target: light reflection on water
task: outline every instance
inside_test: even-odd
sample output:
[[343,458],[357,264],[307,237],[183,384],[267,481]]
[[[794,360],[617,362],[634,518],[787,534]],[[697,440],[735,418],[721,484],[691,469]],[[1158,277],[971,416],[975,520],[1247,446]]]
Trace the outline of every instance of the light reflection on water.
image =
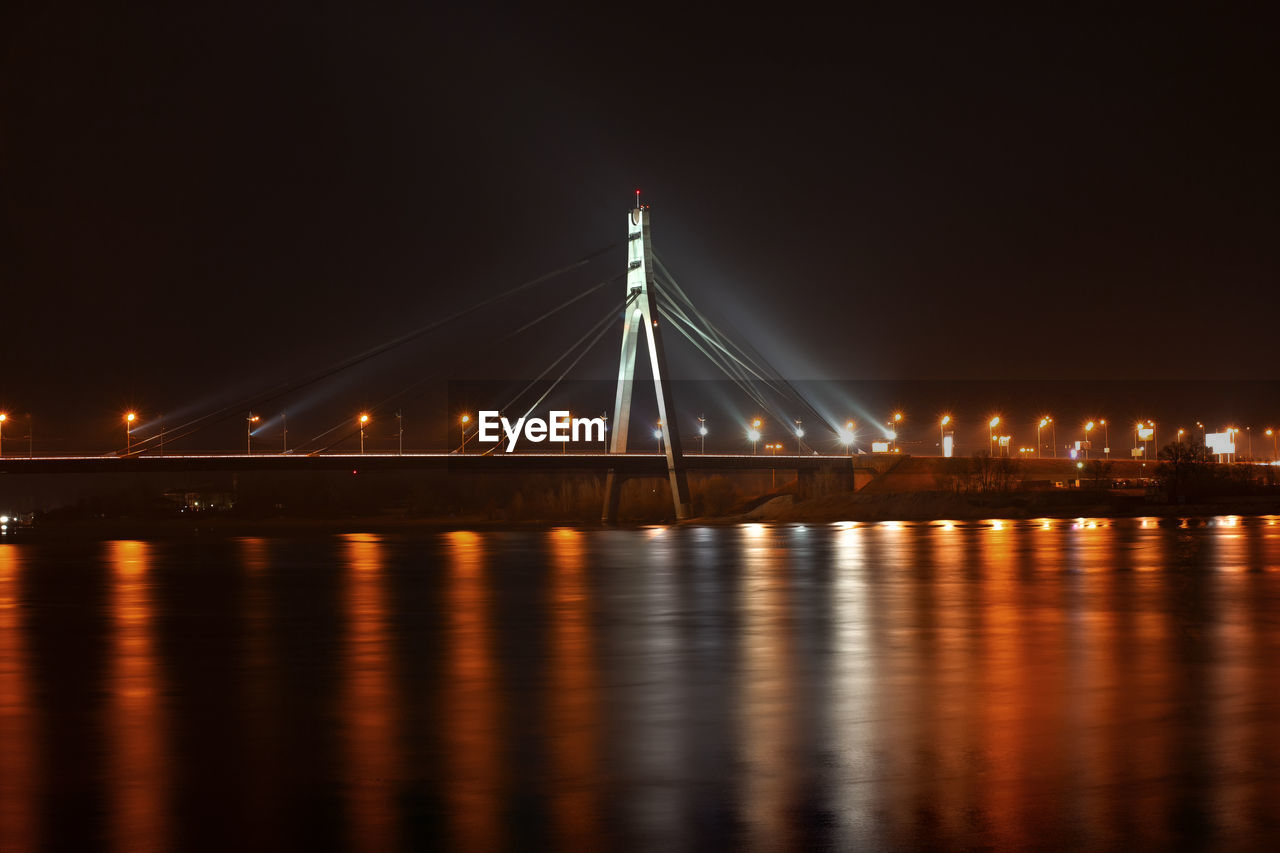
[[111,742],[107,781],[110,788],[111,846],[122,851],[163,851],[171,846],[169,811],[171,757],[166,744],[167,725],[164,689],[155,633],[155,583],[151,544],[137,541],[106,542],[105,560],[112,574],[110,608],[114,639],[107,684],[109,703],[104,727]]
[[1280,834],[1280,690],[1280,528],[1274,518],[1227,517],[1209,520],[1053,520],[532,531],[197,542],[19,543],[0,544],[0,851],[66,847],[154,850],[200,847],[200,822],[215,812],[247,850],[307,846],[355,849],[761,849],[948,847],[1256,846]]

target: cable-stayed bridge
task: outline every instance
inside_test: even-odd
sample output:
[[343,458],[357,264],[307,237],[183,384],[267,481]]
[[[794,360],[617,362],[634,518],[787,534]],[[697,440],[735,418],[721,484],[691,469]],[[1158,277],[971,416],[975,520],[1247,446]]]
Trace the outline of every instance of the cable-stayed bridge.
[[[359,431],[363,450],[363,426],[371,416],[392,411],[427,380],[417,380],[369,408],[354,425],[348,417],[334,427],[290,448],[286,440],[278,453],[189,453],[178,449],[186,439],[248,413],[250,432],[260,407],[311,386],[320,385],[377,358],[420,340],[578,269],[619,249],[619,243],[608,246],[343,360],[193,416],[159,432],[134,437],[132,412],[126,421],[126,446],[104,455],[4,456],[3,426],[0,422],[0,474],[338,470],[367,471],[404,470],[475,472],[557,471],[599,471],[607,478],[602,519],[616,521],[621,482],[634,477],[666,477],[678,519],[691,514],[687,472],[794,469],[801,477],[822,469],[853,470],[857,457],[844,454],[820,454],[807,447],[802,422],[850,445],[852,434],[831,424],[759,352],[720,329],[701,310],[654,251],[649,207],[640,203],[639,193],[628,215],[626,267],[519,325],[504,341],[538,326],[611,287],[621,285],[619,297],[611,300],[607,311],[515,394],[479,407],[527,418],[541,407],[597,346],[622,330],[617,378],[606,449],[590,452],[504,452],[503,439],[483,445],[474,434],[469,453],[464,423],[462,446],[451,453],[350,453],[335,450]],[[667,359],[666,330],[673,331],[774,424],[785,424],[795,443],[795,454],[779,454],[779,444],[768,455],[686,453],[679,424],[700,421],[692,407],[703,401],[675,399]],[[632,437],[633,394],[638,372],[650,374],[657,406],[659,452],[638,452]],[[642,351],[648,354],[648,371],[638,367]]]

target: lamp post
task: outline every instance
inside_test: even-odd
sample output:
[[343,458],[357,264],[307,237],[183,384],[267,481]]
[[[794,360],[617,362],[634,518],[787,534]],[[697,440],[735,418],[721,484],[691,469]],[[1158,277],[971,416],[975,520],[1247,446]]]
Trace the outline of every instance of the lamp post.
[[804,433],[802,426],[802,422],[800,419],[796,419],[795,424],[796,424],[795,433],[797,441],[797,456],[801,455],[802,451],[802,440]]
[[945,445],[945,428],[951,423],[952,417],[948,414],[944,414],[940,420],[940,434],[939,455],[946,456]]
[[1095,426],[1095,421],[1090,421],[1085,424],[1084,430],[1085,432],[1085,439],[1081,446],[1084,454],[1084,458],[1088,459],[1088,451],[1091,444],[1090,433]]
[[250,412],[246,418],[246,455],[252,455],[251,443],[253,424],[260,422],[260,416],[255,415]]
[[1269,437],[1273,437],[1273,456],[1272,461],[1275,461],[1280,454],[1280,437],[1276,437],[1276,431],[1271,428],[1267,428],[1264,433]]
[[1109,454],[1110,450],[1109,445],[1109,428],[1105,419],[1101,419],[1099,422],[1104,429],[1104,456],[1109,459]]
[[397,410],[396,415],[398,431],[398,448],[397,455],[403,455],[403,427],[402,412],[398,411]]
[[846,445],[850,456],[853,456],[853,447],[856,435],[856,422],[850,419],[846,424],[843,432],[841,436],[841,442]]
[[8,417],[6,413],[0,413],[0,456],[2,456],[2,436],[3,424],[7,421]]
[[698,418],[699,424],[699,432],[701,445],[700,448],[700,454],[705,456],[705,438],[708,432],[706,425],[705,415]]
[[658,452],[663,454],[663,443],[662,439],[663,435],[661,427],[661,421],[658,421],[654,430],[653,433],[655,439],[658,443]]
[[758,442],[761,436],[762,419],[758,417],[752,420],[751,427],[748,431],[747,435],[753,446],[753,455],[757,455],[757,450]]
[[470,422],[470,418],[469,414],[463,414],[460,418],[460,425],[462,441],[460,453],[465,456],[465,450],[467,438],[467,426]]
[[287,434],[287,413],[282,411],[282,453],[286,454],[288,453]]
[[131,411],[126,414],[124,419],[125,423],[126,439],[126,456],[131,452],[131,432],[132,424],[137,420],[137,414]]
[[1037,427],[1037,445],[1036,452],[1037,458],[1042,458],[1042,453],[1041,430],[1049,424],[1052,419],[1048,416],[1043,416],[1039,421]]
[[995,432],[1001,421],[1000,417],[997,415],[991,418],[989,422],[990,431],[991,451],[990,450],[992,456],[996,456],[996,441],[997,437]]
[[900,431],[900,425],[903,419],[903,412],[895,412],[892,416],[888,424],[892,433],[893,448],[896,453],[898,447],[897,438]]
[[361,413],[358,420],[360,431],[360,453],[363,455],[365,451],[365,427],[370,419],[369,415],[366,413]]

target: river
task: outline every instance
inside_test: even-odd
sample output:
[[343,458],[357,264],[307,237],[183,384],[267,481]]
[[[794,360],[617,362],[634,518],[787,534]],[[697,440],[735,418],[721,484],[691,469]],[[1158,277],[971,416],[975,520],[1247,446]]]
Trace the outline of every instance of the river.
[[761,850],[974,848],[1257,847],[1280,835],[1280,517],[1223,517],[1191,520],[1123,519],[530,530],[298,537],[0,541],[0,850],[457,849]]

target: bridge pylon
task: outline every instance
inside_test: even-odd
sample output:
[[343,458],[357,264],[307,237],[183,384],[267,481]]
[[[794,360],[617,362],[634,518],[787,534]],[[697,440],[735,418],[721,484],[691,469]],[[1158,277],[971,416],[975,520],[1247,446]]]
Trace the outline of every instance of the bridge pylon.
[[[627,453],[633,387],[640,330],[645,330],[667,463],[668,475],[676,517],[683,520],[691,515],[690,495],[665,353],[653,301],[658,296],[652,287],[654,266],[650,229],[650,209],[640,204],[638,191],[635,206],[630,212],[628,224],[628,271],[626,281],[626,305],[610,449],[611,453]],[[621,486],[624,478],[611,468],[607,474],[602,519],[603,523],[616,523]]]

